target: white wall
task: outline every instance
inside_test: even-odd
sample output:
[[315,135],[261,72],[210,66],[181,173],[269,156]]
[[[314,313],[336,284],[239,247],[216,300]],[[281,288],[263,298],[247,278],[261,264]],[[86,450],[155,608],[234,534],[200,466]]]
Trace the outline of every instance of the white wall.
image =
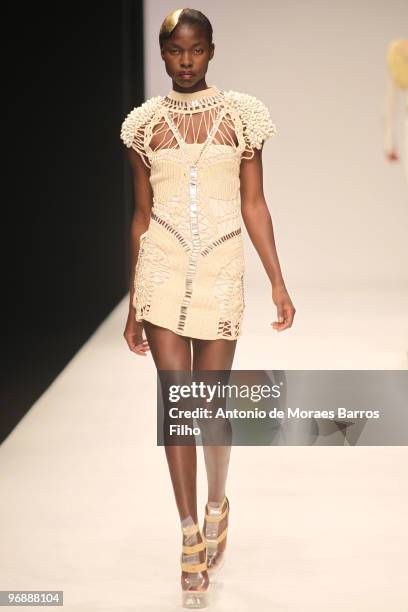
[[[408,279],[408,186],[404,178],[402,164],[392,165],[386,162],[383,153],[383,112],[386,74],[384,49],[392,38],[408,37],[408,1],[390,0],[328,2],[323,0],[277,2],[262,0],[250,3],[243,0],[225,1],[203,0],[198,4],[189,5],[206,13],[214,28],[215,55],[209,66],[207,84],[254,94],[267,104],[279,133],[264,146],[264,171],[265,193],[274,224],[279,256],[287,286],[363,287],[368,286],[406,286]],[[147,97],[167,94],[172,85],[160,56],[158,34],[162,20],[171,11],[181,7],[169,1],[150,0],[145,2],[146,62]],[[267,278],[245,231],[248,278],[255,283],[264,283]],[[402,149],[402,112],[400,112],[400,143]]]

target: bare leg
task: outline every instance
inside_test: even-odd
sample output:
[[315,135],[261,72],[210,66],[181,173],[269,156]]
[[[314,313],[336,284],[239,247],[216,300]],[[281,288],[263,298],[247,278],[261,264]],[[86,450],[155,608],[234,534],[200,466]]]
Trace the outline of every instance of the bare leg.
[[[190,515],[193,519],[197,520],[196,483],[196,445],[187,446],[164,446],[179,514],[181,520]],[[190,339],[177,334],[169,330],[145,321],[144,328],[149,345],[157,370],[175,370],[174,377],[177,381],[177,371],[191,370],[191,350]]]
[[[210,515],[220,515],[223,508],[221,504],[224,498],[231,450],[231,426],[228,420],[219,422],[218,426],[223,427],[222,439],[230,442],[220,446],[203,444],[203,449],[207,475],[208,489],[208,511]],[[193,370],[231,370],[236,347],[236,340],[219,339],[215,340],[204,340],[192,339],[193,345]],[[225,516],[221,521],[208,523],[204,521],[203,531],[207,538],[213,539],[223,532],[228,524],[228,516]],[[226,545],[226,537],[217,546],[217,554],[208,558],[208,566],[212,568],[220,564]]]
[[[195,439],[193,435],[189,445],[165,445],[165,450],[183,533],[183,544],[189,546],[202,542],[201,534],[188,533],[197,522],[197,501],[196,480],[197,464]],[[144,329],[157,370],[174,371],[174,383],[178,384],[185,371],[191,372],[191,339],[178,334],[144,320]],[[207,589],[209,582],[207,571],[189,573],[182,571],[181,583],[183,590],[194,590]],[[183,556],[183,562],[197,564],[204,562],[206,558],[206,553],[205,549],[193,554]],[[166,374],[166,384],[173,375]]]

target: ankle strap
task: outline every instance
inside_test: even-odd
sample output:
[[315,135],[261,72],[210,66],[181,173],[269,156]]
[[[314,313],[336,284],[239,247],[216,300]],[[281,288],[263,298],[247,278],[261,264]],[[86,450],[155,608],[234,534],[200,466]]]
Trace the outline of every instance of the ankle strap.
[[[220,504],[216,503],[221,507],[225,506],[224,505],[228,500],[227,496],[224,496],[224,497]],[[208,503],[207,501],[207,505],[208,507]],[[213,503],[215,503],[214,501]]]
[[195,524],[183,527],[182,526],[182,531],[184,535],[189,536],[189,535],[193,535],[198,532],[200,528],[198,523],[195,523]]
[[207,511],[209,507],[207,503],[206,505],[206,509],[205,518],[207,522],[218,522],[222,520],[227,514],[229,510],[229,505],[228,498],[225,496],[221,506],[222,509],[226,501],[226,507],[223,513],[219,515],[209,515]]

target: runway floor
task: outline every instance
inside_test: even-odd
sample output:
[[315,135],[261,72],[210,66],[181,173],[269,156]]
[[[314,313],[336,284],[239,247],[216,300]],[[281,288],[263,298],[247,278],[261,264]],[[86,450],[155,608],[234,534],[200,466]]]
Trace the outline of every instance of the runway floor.
[[[163,447],[156,447],[156,373],[151,355],[144,359],[129,352],[122,336],[128,302],[124,300],[98,329],[0,447],[1,531],[0,562],[0,590],[64,590],[64,611],[163,612],[180,609],[180,573],[181,531]],[[407,447],[319,447],[233,447],[227,489],[231,506],[227,561],[217,582],[212,584],[214,612],[232,611],[271,612],[407,612],[408,606],[406,563],[408,512]],[[261,296],[252,295],[247,305],[244,334],[237,344],[234,369],[408,369],[408,293],[387,291],[384,295],[370,291],[298,290],[295,327],[279,335],[268,326],[276,314]],[[198,447],[198,511],[201,525],[207,493],[202,447]]]

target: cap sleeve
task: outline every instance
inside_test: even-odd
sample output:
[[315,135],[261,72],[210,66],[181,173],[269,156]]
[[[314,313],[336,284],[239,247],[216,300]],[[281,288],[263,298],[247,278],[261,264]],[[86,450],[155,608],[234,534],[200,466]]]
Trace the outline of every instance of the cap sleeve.
[[245,148],[241,157],[248,159],[252,158],[254,154],[254,149],[261,149],[264,142],[271,136],[277,133],[276,127],[271,117],[268,107],[259,99],[252,95],[239,92],[229,92],[228,93],[233,104],[238,111],[242,123],[243,135],[245,143]]
[[151,122],[160,101],[162,97],[158,96],[149,99],[139,106],[134,108],[129,113],[124,120],[121,127],[120,137],[126,147],[132,148],[138,152],[146,166],[150,168],[149,158],[146,149],[146,140],[145,138],[147,125]]

